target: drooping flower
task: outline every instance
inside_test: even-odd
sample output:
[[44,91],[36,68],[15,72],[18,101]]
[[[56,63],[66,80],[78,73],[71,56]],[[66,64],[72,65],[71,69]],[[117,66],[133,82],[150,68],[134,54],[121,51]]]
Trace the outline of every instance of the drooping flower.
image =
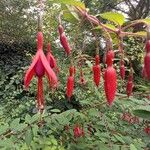
[[50,43],[48,43],[47,48],[47,55],[46,56],[51,68],[52,68],[52,69],[57,67],[56,61],[53,55],[52,54],[51,47]]
[[147,80],[148,78],[150,81],[150,52],[146,53],[146,54],[144,58],[144,62],[145,70],[147,76]]
[[106,59],[107,67],[104,73],[104,88],[107,101],[110,106],[111,106],[115,98],[117,87],[117,78],[116,71],[113,67],[113,64],[114,54],[113,50],[111,50],[107,52]]
[[93,68],[93,79],[96,86],[98,87],[100,83],[100,76],[101,70],[99,62],[100,62],[100,58],[99,55],[96,55],[95,58],[95,66],[94,64],[92,70]]
[[69,55],[71,52],[71,48],[65,33],[64,30],[63,26],[61,25],[59,25],[58,28],[60,39],[61,44],[63,47],[67,55]]
[[145,127],[144,130],[145,133],[149,135],[150,135],[150,127]]
[[76,124],[74,127],[73,131],[75,139],[76,138],[83,137],[85,135],[83,127],[82,128],[78,125]]
[[40,106],[38,105],[42,105],[44,104],[43,91],[43,86],[42,77],[46,74],[48,78],[48,79],[51,84],[56,86],[58,81],[57,78],[57,77],[52,69],[49,64],[44,54],[43,49],[43,34],[42,32],[38,32],[37,37],[37,52],[29,68],[26,72],[24,80],[24,84],[26,89],[28,89],[30,83],[33,77],[33,76],[37,76],[38,80],[38,89],[37,100],[38,108],[43,107],[45,106]]
[[134,85],[133,84],[133,74],[132,71],[129,75],[127,84],[126,88],[126,92],[128,97],[131,96],[133,89]]
[[143,66],[142,71],[142,76],[145,80],[147,78],[147,74],[145,68],[145,66]]
[[74,89],[74,76],[69,76],[67,80],[66,94],[69,100],[70,100],[71,97],[73,93]]
[[150,66],[149,68],[150,64],[150,40],[147,40],[145,48],[146,52],[144,59],[144,64],[145,72],[147,77],[146,77],[149,81],[150,79]]
[[51,68],[54,69],[55,73],[58,74],[59,73],[59,69],[57,65],[57,62],[53,55],[51,50],[51,46],[50,43],[48,43],[47,48],[47,55],[46,56]]

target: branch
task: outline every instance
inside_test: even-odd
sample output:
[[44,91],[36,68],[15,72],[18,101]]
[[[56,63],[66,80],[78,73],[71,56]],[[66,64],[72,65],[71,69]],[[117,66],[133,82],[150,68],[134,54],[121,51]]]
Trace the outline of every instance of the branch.
[[123,37],[128,36],[137,37],[141,37],[146,38],[146,35],[138,34],[139,33],[126,32],[121,32],[121,33]]

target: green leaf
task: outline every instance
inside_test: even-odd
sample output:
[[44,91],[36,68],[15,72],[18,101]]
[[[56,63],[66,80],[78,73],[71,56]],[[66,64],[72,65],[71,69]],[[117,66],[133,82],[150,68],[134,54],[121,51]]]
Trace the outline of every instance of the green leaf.
[[130,150],[137,150],[137,148],[132,144],[130,144]]
[[37,131],[38,133],[39,128],[35,123],[32,127],[32,131],[34,136],[37,136]]
[[38,113],[34,115],[33,115],[31,119],[31,123],[33,123],[39,119],[39,114]]
[[13,130],[15,130],[16,127],[19,126],[20,118],[17,118],[13,120],[10,124],[10,128]]
[[101,17],[110,21],[116,24],[117,25],[121,25],[119,26],[123,25],[124,21],[125,23],[125,18],[122,14],[114,12],[107,12],[99,15],[101,16]]
[[95,117],[99,117],[100,114],[99,111],[94,108],[91,108],[89,111],[89,115]]
[[62,112],[58,109],[53,109],[49,111],[56,113],[59,113]]
[[15,131],[18,131],[19,132],[23,130],[27,127],[27,124],[23,123],[19,124],[19,125],[15,127]]
[[1,135],[7,131],[8,131],[9,127],[9,125],[7,124],[3,124],[5,125],[0,126],[0,135]]
[[103,143],[99,143],[99,149],[102,150],[110,150],[109,146]]
[[133,114],[140,117],[144,119],[150,120],[150,111],[139,109],[136,110],[135,111],[134,109]]
[[70,8],[68,5],[65,5],[65,10],[63,14],[63,16],[64,20],[68,21],[72,23],[75,23],[80,20],[77,14],[77,13],[74,12],[74,8],[73,10],[71,6]]
[[28,146],[29,146],[31,142],[33,137],[31,128],[27,130],[25,134],[25,141]]
[[31,119],[32,119],[30,115],[28,113],[25,117],[25,122],[29,124],[31,123]]
[[14,143],[10,140],[12,139],[2,139],[4,140],[0,140],[0,147],[5,147],[5,149],[13,149],[13,147]]
[[117,135],[114,134],[114,137],[120,142],[124,144],[125,143],[121,136]]
[[81,8],[85,9],[85,4],[79,1],[75,0],[49,0],[49,2],[58,3],[70,5],[76,6]]

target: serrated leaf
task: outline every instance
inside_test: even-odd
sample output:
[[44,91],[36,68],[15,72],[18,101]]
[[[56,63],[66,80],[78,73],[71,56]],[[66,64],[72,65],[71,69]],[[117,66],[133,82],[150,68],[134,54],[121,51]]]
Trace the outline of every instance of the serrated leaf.
[[60,116],[55,119],[57,120],[59,124],[64,125],[69,124],[69,122],[67,118],[62,115],[58,115]]
[[27,124],[23,123],[21,124],[19,124],[19,125],[15,127],[15,131],[18,131],[19,132],[23,130],[27,127]]
[[19,126],[20,118],[17,118],[13,120],[10,124],[10,128],[13,130],[15,130],[16,127]]
[[31,123],[31,119],[32,119],[30,115],[28,113],[25,117],[25,122],[29,124]]
[[85,9],[85,4],[82,2],[75,0],[49,0],[49,2],[58,3],[60,3],[70,5],[76,6],[81,8]]
[[34,115],[33,115],[31,119],[31,123],[32,123],[38,120],[39,118],[39,114],[38,113]]
[[101,17],[110,21],[116,24],[121,26],[121,24],[122,26],[125,21],[125,18],[122,14],[114,12],[107,12],[99,15],[101,16]]

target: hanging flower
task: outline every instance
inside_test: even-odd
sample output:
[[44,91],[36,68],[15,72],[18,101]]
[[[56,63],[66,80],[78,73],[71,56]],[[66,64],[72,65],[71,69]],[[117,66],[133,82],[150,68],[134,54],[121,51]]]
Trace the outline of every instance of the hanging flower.
[[68,57],[69,54],[70,56],[71,51],[71,48],[65,33],[64,30],[63,26],[60,24],[58,28],[60,39],[61,44],[63,47]]
[[100,64],[100,59],[99,55],[96,55],[95,58],[95,66],[94,64],[92,68],[93,72],[93,79],[96,86],[98,87],[100,83],[100,76],[101,70],[100,66],[99,62]]
[[52,68],[52,69],[57,67],[56,61],[53,55],[52,54],[51,47],[50,43],[48,43],[47,48],[47,55],[46,56],[51,68]]
[[28,88],[31,81],[33,77],[33,76],[37,76],[38,80],[38,89],[37,100],[38,108],[42,108],[44,103],[43,92],[43,84],[42,77],[46,74],[51,85],[56,86],[58,81],[57,82],[57,78],[54,72],[50,66],[44,54],[43,49],[43,36],[42,32],[38,32],[37,37],[37,52],[34,58],[33,59],[32,63],[29,68],[26,72],[24,80],[24,84],[26,89]]
[[133,82],[133,75],[132,71],[129,75],[127,84],[126,89],[127,96],[130,97],[132,93],[134,85]]
[[76,138],[83,137],[85,135],[83,127],[82,128],[78,125],[76,124],[74,127],[73,131],[74,133],[74,137]]
[[116,71],[113,66],[114,53],[113,50],[111,50],[107,52],[106,59],[107,67],[104,73],[104,88],[107,101],[110,106],[111,106],[115,99],[116,92],[117,88],[117,78]]

